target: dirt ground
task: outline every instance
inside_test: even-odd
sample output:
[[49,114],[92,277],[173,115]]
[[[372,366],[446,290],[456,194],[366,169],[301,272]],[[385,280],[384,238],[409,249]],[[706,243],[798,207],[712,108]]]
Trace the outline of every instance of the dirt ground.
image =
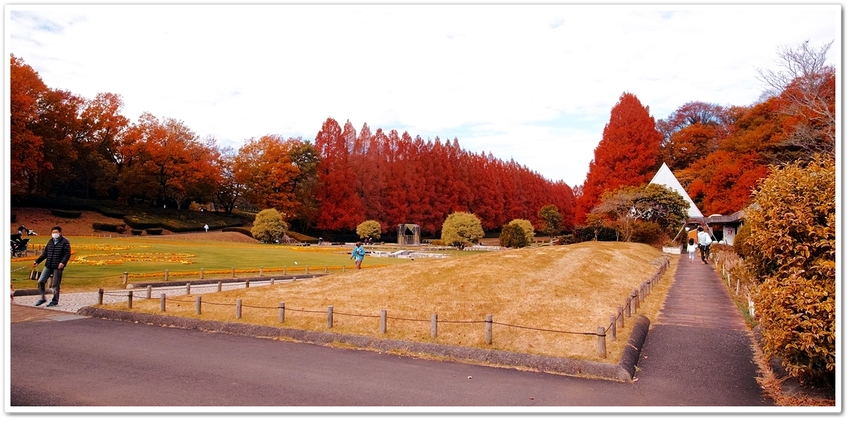
[[[121,219],[108,217],[93,211],[82,211],[80,218],[65,218],[52,215],[49,209],[33,208],[13,208],[12,213],[16,214],[16,221],[10,225],[10,233],[15,234],[19,225],[23,225],[37,233],[37,237],[29,237],[25,235],[24,238],[31,238],[31,242],[41,242],[36,238],[41,237],[46,241],[50,234],[52,227],[57,225],[61,227],[64,235],[69,236],[84,236],[115,235],[119,234],[95,230],[92,224],[96,222],[116,224],[124,223]],[[216,230],[205,232],[176,233],[163,229],[163,234],[159,237],[179,237],[183,239],[199,239],[211,241],[245,242],[254,243],[258,241],[238,232],[223,232]],[[128,233],[123,236],[132,236]]]

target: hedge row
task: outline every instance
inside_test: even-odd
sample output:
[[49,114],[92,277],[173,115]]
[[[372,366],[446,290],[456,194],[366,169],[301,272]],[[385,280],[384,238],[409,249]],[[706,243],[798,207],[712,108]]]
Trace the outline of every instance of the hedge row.
[[50,209],[50,213],[55,216],[65,218],[79,218],[81,215],[81,211],[72,210]]

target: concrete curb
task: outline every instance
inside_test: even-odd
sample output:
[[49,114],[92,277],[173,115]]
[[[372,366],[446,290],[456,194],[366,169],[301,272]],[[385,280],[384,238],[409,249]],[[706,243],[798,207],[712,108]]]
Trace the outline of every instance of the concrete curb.
[[573,359],[467,347],[384,339],[355,335],[312,331],[228,322],[201,320],[190,318],[162,315],[129,312],[91,307],[84,307],[77,311],[79,315],[109,320],[133,322],[169,327],[214,332],[219,332],[243,336],[273,338],[284,337],[295,341],[320,345],[342,343],[363,349],[387,352],[398,351],[414,354],[422,354],[452,359],[464,363],[505,366],[529,369],[540,372],[573,376],[591,377],[630,383],[634,377],[639,355],[649,329],[649,321],[644,315],[638,315],[636,324],[625,348],[619,364],[611,364]]

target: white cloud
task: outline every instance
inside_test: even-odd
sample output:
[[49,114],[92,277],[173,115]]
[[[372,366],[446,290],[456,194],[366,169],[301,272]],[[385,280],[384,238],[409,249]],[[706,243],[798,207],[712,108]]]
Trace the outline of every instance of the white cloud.
[[[134,120],[143,112],[182,120],[200,136],[214,135],[223,144],[238,145],[245,139],[272,133],[313,138],[326,118],[352,122],[358,132],[365,121],[371,128],[398,129],[428,139],[457,137],[463,147],[474,152],[487,151],[502,159],[512,158],[549,179],[581,184],[612,107],[624,91],[633,92],[658,120],[685,103],[696,100],[727,105],[750,105],[762,92],[756,69],[775,67],[776,47],[806,41],[821,44],[839,37],[840,6],[749,5],[674,6],[486,5],[159,5],[7,6],[6,49],[34,67],[48,86],[91,97],[100,92],[120,93],[125,101],[125,115]],[[837,58],[840,41],[832,48]]]

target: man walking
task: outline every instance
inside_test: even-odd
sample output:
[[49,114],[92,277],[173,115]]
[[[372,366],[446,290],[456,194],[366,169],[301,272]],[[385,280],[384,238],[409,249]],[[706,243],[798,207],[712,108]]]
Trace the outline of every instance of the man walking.
[[697,235],[699,247],[701,254],[701,258],[704,264],[708,264],[707,259],[709,256],[711,241],[711,237],[708,233],[704,231],[701,225],[698,229],[698,233]]
[[52,307],[58,305],[60,290],[60,285],[64,269],[70,259],[71,251],[71,246],[69,241],[61,234],[62,230],[60,226],[56,226],[52,228],[52,237],[47,243],[41,255],[37,258],[33,264],[35,268],[41,261],[45,261],[45,267],[38,281],[38,289],[41,296],[40,300],[35,303],[36,307],[46,302],[45,294],[46,290],[45,285],[48,278],[53,274],[53,285],[54,295],[47,307]]

